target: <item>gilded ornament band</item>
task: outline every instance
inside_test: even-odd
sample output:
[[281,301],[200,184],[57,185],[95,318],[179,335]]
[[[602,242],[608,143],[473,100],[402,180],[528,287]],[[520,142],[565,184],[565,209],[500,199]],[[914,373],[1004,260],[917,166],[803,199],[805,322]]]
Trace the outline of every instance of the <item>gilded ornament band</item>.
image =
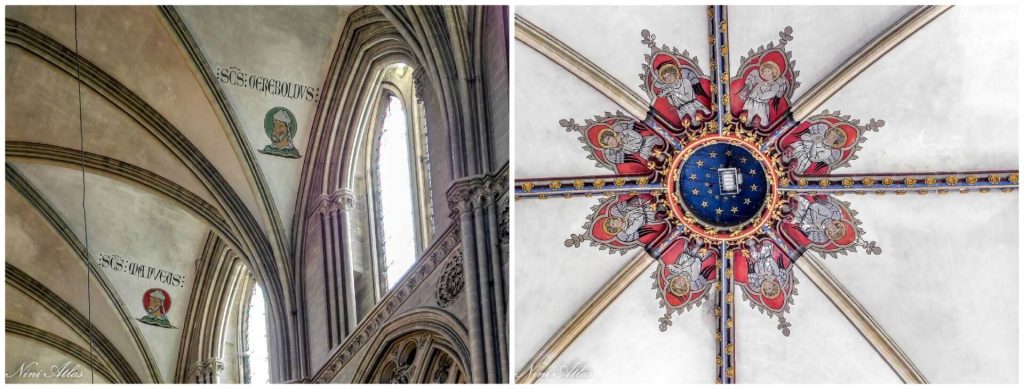
[[574,196],[590,197],[596,195],[600,195],[616,193],[650,193],[661,190],[661,185],[651,185],[649,177],[645,176],[603,176],[581,177],[567,177],[540,179],[532,179],[516,180],[515,185],[515,199],[530,198],[545,199],[551,197],[559,197],[570,198]]
[[780,181],[779,190],[784,192],[841,194],[846,193],[861,194],[880,194],[893,193],[897,194],[916,193],[921,194],[958,192],[962,193],[977,192],[984,193],[996,190],[1003,192],[1012,192],[1018,188],[1019,171],[978,171],[980,172],[907,174],[903,173],[863,175],[835,175],[812,177],[785,178]]

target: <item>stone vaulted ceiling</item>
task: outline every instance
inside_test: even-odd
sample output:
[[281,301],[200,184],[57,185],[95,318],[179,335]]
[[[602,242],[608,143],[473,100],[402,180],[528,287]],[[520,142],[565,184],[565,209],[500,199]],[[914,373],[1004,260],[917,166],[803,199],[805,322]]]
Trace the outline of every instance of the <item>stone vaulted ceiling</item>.
[[[89,348],[83,326],[66,326],[48,313],[67,305],[89,317],[109,346],[105,355],[119,354],[124,361],[109,361],[110,369],[96,372],[97,381],[171,382],[189,366],[178,366],[182,329],[196,276],[196,266],[210,233],[222,237],[237,255],[259,265],[256,277],[278,277],[286,286],[291,273],[289,258],[291,224],[301,160],[260,153],[271,141],[265,128],[266,113],[279,106],[290,110],[296,126],[293,144],[302,156],[329,61],[344,22],[355,7],[79,7],[76,14],[74,7],[7,6],[6,92],[7,328],[16,328],[20,337],[8,337],[8,362],[17,360],[18,344],[40,346],[57,359],[61,352],[32,340],[63,338],[72,344],[61,349]],[[170,301],[166,316],[173,329],[143,324],[145,294],[157,283]],[[82,60],[81,128],[79,132],[79,89],[75,51]],[[87,290],[85,264],[96,272]],[[40,309],[35,301],[48,295],[48,309]],[[44,330],[52,335],[42,338],[31,328]],[[82,147],[87,161],[84,174],[81,167]]]
[[[1019,97],[1015,88],[1019,58],[1014,9],[1005,7],[715,7],[520,7],[516,7],[516,70],[516,96],[515,351],[513,362],[519,382],[711,382],[728,379],[743,383],[820,382],[1013,382],[1017,380],[1018,200],[1017,194]],[[670,210],[648,212],[638,241],[602,224],[629,208],[597,207],[611,193],[655,194],[650,201],[671,208],[671,201],[655,193],[674,172],[659,155],[686,155],[685,146],[719,129],[766,148],[770,170],[779,170],[780,214],[750,236],[779,237],[773,261],[782,266],[782,291],[748,287],[767,270],[717,269],[714,256],[699,267],[708,286],[672,284],[674,258],[666,259],[654,221],[684,226],[682,237],[699,236]],[[665,62],[656,53],[674,57],[678,68],[692,69],[698,100],[708,107],[732,97],[728,116],[714,113],[672,121],[685,110],[657,104],[665,87],[650,82]],[[786,85],[766,111],[774,126],[730,124],[753,117],[750,94],[737,94],[749,77],[755,59],[775,62]],[[795,198],[814,190],[833,197],[807,197],[836,204],[842,227],[827,244],[793,236],[813,228],[784,226],[802,211]],[[841,128],[848,150],[815,154],[809,165],[800,165],[800,149],[814,119],[825,128]],[[628,123],[640,135],[621,161],[597,140],[617,124]],[[719,301],[715,281],[725,275],[734,286],[732,314],[715,316]],[[728,64],[731,87],[709,88],[721,77],[710,64]],[[726,242],[730,265],[748,253],[743,242]],[[724,342],[715,341],[727,319],[732,330]],[[674,125],[690,127],[652,141]],[[785,245],[806,252],[786,258]],[[1005,26],[997,40],[987,26]],[[681,139],[680,154],[670,148],[672,138]],[[699,291],[688,300],[668,295]],[[780,293],[780,306],[766,298]]]

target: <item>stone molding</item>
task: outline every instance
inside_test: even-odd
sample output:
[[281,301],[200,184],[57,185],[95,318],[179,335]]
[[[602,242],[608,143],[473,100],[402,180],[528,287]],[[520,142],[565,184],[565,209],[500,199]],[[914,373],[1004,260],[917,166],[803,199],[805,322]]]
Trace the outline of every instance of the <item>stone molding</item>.
[[432,273],[446,260],[457,254],[461,248],[459,228],[457,223],[449,227],[434,243],[407,274],[401,283],[384,296],[381,300],[359,325],[354,332],[350,335],[338,346],[331,351],[331,355],[321,369],[310,377],[310,381],[316,383],[327,383],[337,375],[345,365],[352,361],[352,359],[369,340],[374,338],[404,303],[425,280]]

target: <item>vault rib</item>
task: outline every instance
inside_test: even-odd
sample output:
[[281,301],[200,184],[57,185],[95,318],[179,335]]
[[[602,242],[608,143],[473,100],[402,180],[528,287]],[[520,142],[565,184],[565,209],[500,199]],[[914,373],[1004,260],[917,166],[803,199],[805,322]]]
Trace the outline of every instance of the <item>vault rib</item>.
[[[250,145],[232,105],[228,100],[227,96],[213,74],[213,68],[191,31],[173,6],[156,6],[174,37],[187,61],[193,67],[197,77],[197,81],[208,95],[212,107],[219,115],[228,129],[240,164],[244,166],[248,183],[255,191],[263,205],[264,216],[273,233],[273,237],[281,256],[285,259],[285,263],[292,263],[289,247],[279,211],[273,198],[267,179],[255,157],[254,148]],[[288,272],[292,270],[286,266],[285,271]]]
[[518,41],[522,42],[559,65],[627,111],[632,116],[636,118],[646,118],[649,104],[624,84],[579,53],[544,30],[519,15],[515,15],[515,36]]
[[20,323],[7,319],[7,331],[12,332],[12,322],[25,326],[24,331],[13,331],[13,332],[53,346],[87,363],[96,372],[104,376],[112,383],[142,383],[141,379],[124,356],[96,326],[84,315],[42,283],[10,263],[5,263],[5,280],[7,284],[20,291],[50,312],[70,328],[84,340],[90,342],[91,348],[87,350],[55,334],[44,331],[25,323]]
[[565,322],[531,358],[516,375],[516,384],[531,384],[536,382],[544,373],[547,369],[610,304],[629,286],[656,261],[645,252],[641,251],[625,265],[614,275]]
[[8,162],[19,162],[31,164],[53,164],[64,167],[78,169],[84,164],[88,172],[112,179],[125,180],[133,184],[142,186],[172,200],[211,225],[223,235],[230,236],[231,229],[222,216],[222,210],[209,203],[201,197],[173,181],[146,169],[127,162],[97,154],[59,146],[34,142],[8,141],[5,145],[5,155]]
[[93,280],[98,283],[105,295],[120,317],[143,360],[143,365],[147,368],[148,378],[154,383],[162,383],[163,379],[153,353],[133,317],[128,311],[126,305],[104,273],[100,271],[85,246],[71,228],[35,187],[33,187],[17,168],[7,162],[5,166],[7,182],[45,219],[59,236],[79,258],[88,272],[94,275]]
[[804,120],[816,111],[830,98],[855,78],[887,53],[953,6],[943,5],[940,6],[920,6],[915,8],[852,55],[813,87],[794,104],[791,111],[794,120],[798,122]]
[[796,263],[797,267],[804,272],[811,281],[836,307],[864,337],[900,378],[905,383],[928,383],[926,379],[911,360],[857,300],[848,292],[822,263],[822,259],[808,250]]

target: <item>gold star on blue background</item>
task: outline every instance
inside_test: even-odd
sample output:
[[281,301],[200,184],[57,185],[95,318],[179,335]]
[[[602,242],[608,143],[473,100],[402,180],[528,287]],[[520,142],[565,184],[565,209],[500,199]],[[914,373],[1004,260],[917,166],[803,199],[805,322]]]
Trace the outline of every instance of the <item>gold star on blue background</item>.
[[[763,167],[751,152],[741,146],[724,143],[712,143],[697,149],[681,166],[678,172],[678,189],[686,208],[692,212],[697,218],[709,224],[724,227],[738,225],[755,216],[767,197],[767,182]],[[742,182],[738,183],[739,192],[734,194],[722,193],[719,169],[730,169],[734,167]]]

